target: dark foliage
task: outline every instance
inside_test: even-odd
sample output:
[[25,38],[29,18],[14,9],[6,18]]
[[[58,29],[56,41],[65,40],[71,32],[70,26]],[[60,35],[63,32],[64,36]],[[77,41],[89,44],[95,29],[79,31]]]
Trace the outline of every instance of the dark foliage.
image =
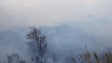
[[32,60],[35,60],[35,62],[40,63],[44,63],[45,62],[45,58],[44,57],[46,53],[47,49],[47,45],[46,38],[41,32],[42,31],[34,27],[29,28],[31,29],[31,31],[29,34],[28,32],[27,39],[30,39],[32,41],[27,44],[29,45],[32,52],[33,52],[32,56]]

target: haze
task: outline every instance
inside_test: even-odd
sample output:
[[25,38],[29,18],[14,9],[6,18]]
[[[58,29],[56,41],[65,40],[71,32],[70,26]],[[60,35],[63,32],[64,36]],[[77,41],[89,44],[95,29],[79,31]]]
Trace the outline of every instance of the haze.
[[32,26],[33,24],[33,26],[37,25],[35,26],[46,25],[51,25],[63,23],[67,23],[72,22],[72,23],[79,22],[79,23],[87,21],[92,21],[97,23],[97,21],[102,20],[106,21],[109,26],[112,24],[112,22],[110,25],[111,19],[112,21],[111,15],[112,17],[112,3],[111,5],[112,1],[110,0],[0,0],[0,30],[7,30],[15,28],[25,27],[28,26]]

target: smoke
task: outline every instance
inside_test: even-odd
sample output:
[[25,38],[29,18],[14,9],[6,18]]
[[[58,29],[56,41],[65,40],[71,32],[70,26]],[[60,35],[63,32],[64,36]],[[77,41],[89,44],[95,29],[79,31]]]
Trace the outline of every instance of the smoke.
[[[48,62],[49,62],[53,63],[54,61],[53,60],[57,61],[54,63],[63,63],[68,62],[70,61],[72,56],[75,57],[76,57],[76,55],[85,51],[85,47],[87,47],[89,51],[95,51],[100,52],[98,51],[103,51],[107,48],[110,48],[112,46],[111,43],[112,40],[106,36],[105,35],[107,32],[102,32],[102,29],[100,29],[102,24],[98,24],[97,22],[98,26],[96,27],[95,28],[93,23],[86,24],[88,23],[84,24],[84,23],[82,24],[78,23],[74,25],[70,24],[66,24],[51,26],[43,26],[39,27],[44,35],[46,36],[46,41],[48,42],[49,56],[50,56],[48,60]],[[27,33],[31,31],[30,30],[26,28],[22,28],[24,29],[13,29],[12,31],[8,31],[0,32],[0,51],[1,49],[0,56],[0,60],[1,58],[0,62],[3,63],[7,61],[6,59],[6,55],[9,54],[15,53],[19,53],[23,58],[23,60],[24,58],[27,62],[30,58],[28,50],[28,46],[27,43],[29,42],[26,38]],[[6,60],[1,60],[4,59]],[[102,33],[106,33],[104,34]],[[89,26],[91,27],[88,27]]]
[[81,0],[55,0],[57,1],[51,0],[1,0],[0,3],[0,30],[9,30],[15,28],[20,28],[35,25],[39,25],[37,26],[44,25],[53,25],[59,23],[68,22],[66,23],[71,22],[69,21],[76,23],[74,22],[79,22],[81,23],[89,20],[90,21],[102,19],[100,20],[107,20],[111,21],[112,20],[111,18],[112,14],[111,14],[112,9],[110,8],[112,8],[111,1],[109,0],[83,0],[85,1]]
[[[112,32],[112,17],[111,19],[112,13],[112,5],[110,0],[66,0],[1,0],[0,3],[0,47],[0,63],[4,63],[7,61],[2,59],[6,59],[6,55],[15,52],[19,53],[22,57],[27,58],[25,57],[29,58],[29,54],[27,50],[28,46],[25,44],[29,41],[26,40],[26,36],[25,36],[29,30],[27,29],[19,29],[17,28],[22,28],[30,26],[44,26],[39,28],[41,29],[43,33],[44,34],[45,34],[47,38],[49,50],[52,53],[51,56],[55,57],[55,54],[58,59],[57,63],[62,63],[65,61],[66,57],[67,59],[76,54],[82,52],[84,52],[85,48],[85,46],[87,46],[89,50],[101,51],[104,48],[108,48],[112,46],[111,44]],[[49,58],[49,62],[53,63],[52,58]],[[55,25],[58,24],[62,24],[65,23],[65,25]],[[6,30],[8,31],[3,31]]]

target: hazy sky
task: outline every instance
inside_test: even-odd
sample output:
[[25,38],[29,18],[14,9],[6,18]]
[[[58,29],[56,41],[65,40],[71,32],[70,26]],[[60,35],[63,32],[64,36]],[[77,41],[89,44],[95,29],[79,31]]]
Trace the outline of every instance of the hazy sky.
[[20,27],[27,26],[38,25],[36,26],[43,25],[50,25],[60,23],[66,22],[64,23],[74,22],[78,22],[80,23],[84,21],[88,21],[88,20],[97,22],[97,20],[105,20],[110,21],[112,20],[111,16],[112,18],[112,0],[0,0],[0,30],[7,29],[17,28]]

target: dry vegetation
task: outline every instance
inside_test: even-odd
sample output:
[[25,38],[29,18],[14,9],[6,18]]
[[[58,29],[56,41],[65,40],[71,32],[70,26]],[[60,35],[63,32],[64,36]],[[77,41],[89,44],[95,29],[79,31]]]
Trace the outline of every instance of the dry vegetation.
[[105,53],[101,56],[99,55],[95,52],[89,53],[91,52],[87,51],[83,54],[79,54],[79,60],[77,61],[76,62],[75,58],[72,58],[73,63],[112,63],[112,52],[107,52]]

